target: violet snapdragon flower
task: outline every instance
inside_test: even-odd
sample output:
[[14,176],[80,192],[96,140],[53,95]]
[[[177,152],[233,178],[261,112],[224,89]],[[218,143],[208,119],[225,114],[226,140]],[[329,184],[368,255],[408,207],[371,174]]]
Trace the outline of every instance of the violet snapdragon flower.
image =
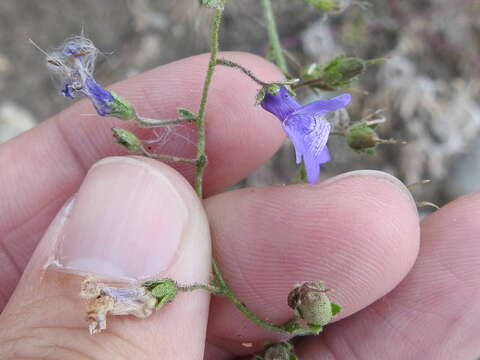
[[301,163],[303,157],[309,183],[316,183],[320,175],[320,165],[330,161],[330,156],[328,148],[326,144],[330,133],[331,126],[325,119],[325,115],[329,112],[341,109],[349,104],[351,100],[351,94],[343,94],[328,100],[319,100],[306,105],[301,105],[297,101],[288,91],[285,86],[281,86],[279,92],[275,94],[267,93],[261,104],[263,108],[276,116],[282,123],[283,128],[291,140],[295,148],[297,165]]
[[136,116],[133,108],[129,103],[112,92],[107,90],[97,83],[93,76],[95,61],[99,51],[95,46],[92,41],[82,36],[76,36],[67,40],[61,47],[47,55],[47,67],[61,83],[60,88],[60,94],[69,98],[75,98],[77,93],[81,93],[90,98],[98,114],[102,116],[112,116],[127,120],[131,120]]

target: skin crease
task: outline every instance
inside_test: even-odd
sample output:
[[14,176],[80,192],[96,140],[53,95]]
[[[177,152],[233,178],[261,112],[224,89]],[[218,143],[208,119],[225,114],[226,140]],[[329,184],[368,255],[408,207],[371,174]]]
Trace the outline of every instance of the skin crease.
[[[214,251],[232,288],[253,310],[276,321],[289,319],[291,312],[285,305],[286,295],[297,281],[323,279],[333,290],[332,299],[344,306],[344,312],[319,337],[303,339],[296,348],[302,359],[368,359],[372,357],[394,359],[471,359],[478,355],[480,326],[476,320],[480,312],[477,286],[480,275],[480,245],[477,240],[479,231],[480,193],[452,202],[423,221],[419,230],[416,210],[404,187],[392,178],[380,173],[351,173],[314,186],[302,185],[247,189],[221,193],[229,186],[238,181],[264,162],[275,152],[285,137],[275,117],[252,106],[257,86],[233,70],[220,68],[214,79],[207,119],[207,150],[210,160],[206,178],[207,198],[204,203],[210,223]],[[0,285],[3,303],[7,301],[40,238],[60,207],[79,187],[87,170],[97,159],[124,152],[112,142],[109,128],[114,125],[132,129],[133,125],[94,116],[82,117],[77,114],[94,112],[90,103],[83,101],[31,131],[0,146],[0,243]],[[55,359],[55,351],[66,351],[63,359],[84,359],[83,350],[91,349],[90,358],[127,358],[130,353],[139,358],[149,358],[148,351],[168,359],[168,348],[157,349],[158,339],[151,335],[174,310],[167,310],[146,320],[125,319],[112,321],[111,330],[103,337],[89,337],[72,297],[61,294],[58,306],[49,313],[42,307],[48,297],[38,299],[26,310],[18,305],[27,297],[16,295],[9,304],[9,314],[0,316],[0,328],[12,330],[0,334],[0,350],[16,342],[33,349],[53,349],[44,358]],[[114,86],[114,90],[136,105],[144,116],[168,118],[175,116],[175,109],[180,106],[195,109],[208,57],[203,55],[179,61]],[[263,341],[280,338],[251,325],[224,299],[214,298],[211,303],[205,359],[231,359],[261,348]],[[270,64],[252,55],[231,53],[224,56],[243,64],[264,80],[278,80],[280,75]],[[206,323],[207,311],[201,310],[186,322],[171,322],[176,331],[185,331],[191,323]],[[180,155],[188,154],[193,148],[173,139],[164,149]],[[29,272],[16,294],[30,292],[37,273]],[[191,191],[178,174],[166,166],[154,165],[168,173],[185,192]],[[59,274],[56,279],[43,279],[54,291],[58,291]],[[179,336],[169,345],[185,347],[185,337]],[[176,167],[187,179],[191,178],[191,169]],[[74,317],[55,318],[59,310]],[[6,319],[15,319],[15,325],[6,327]],[[246,341],[254,343],[252,349],[241,345]],[[198,345],[203,339],[189,339]],[[36,253],[48,253],[45,247]]]

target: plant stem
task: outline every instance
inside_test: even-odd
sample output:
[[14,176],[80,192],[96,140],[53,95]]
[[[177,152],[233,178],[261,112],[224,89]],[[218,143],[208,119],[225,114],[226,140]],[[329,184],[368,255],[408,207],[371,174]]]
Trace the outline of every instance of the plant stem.
[[197,121],[197,159],[201,159],[204,161],[199,161],[196,166],[195,185],[195,191],[201,200],[203,196],[203,177],[206,164],[205,143],[205,116],[208,97],[210,87],[216,65],[219,45],[218,36],[223,11],[217,8],[211,30],[211,44],[210,59],[206,76],[203,87]]
[[137,115],[135,119],[133,120],[138,123],[140,127],[147,128],[152,128],[166,126],[173,125],[186,122],[194,122],[196,118],[179,118],[171,120],[160,120],[148,118],[140,116]]
[[195,284],[191,285],[177,285],[177,289],[180,291],[185,292],[189,292],[197,290],[205,290],[216,295],[223,295],[223,290],[217,287],[211,285],[199,284]]
[[284,74],[288,77],[289,73],[287,63],[283,53],[282,47],[281,45],[277,27],[274,16],[273,11],[271,0],[261,0],[261,4],[263,9],[264,17],[266,23],[269,40],[274,60],[277,65]]
[[259,85],[263,87],[268,87],[274,85],[293,85],[299,82],[299,79],[294,79],[272,82],[266,82],[258,78],[253,72],[242,65],[233,61],[223,58],[219,58],[221,59],[217,59],[217,65],[219,65],[237,69],[239,70]]
[[166,161],[167,162],[171,162],[186,163],[196,165],[199,163],[198,159],[186,158],[174,156],[163,154],[155,154],[151,153],[144,148],[143,147],[139,150],[141,150],[141,155],[145,156],[146,157],[158,160]]
[[266,86],[270,85],[270,84],[261,80],[254,75],[252,71],[237,63],[230,60],[225,59],[221,58],[222,59],[217,59],[217,65],[220,65],[238,69],[258,84],[262,86]]
[[[210,59],[201,97],[197,120],[197,151],[195,185],[195,190],[200,199],[202,199],[203,191],[203,176],[206,163],[205,146],[205,117],[208,95],[215,68],[218,63],[219,35],[219,29],[223,12],[220,8],[215,11],[215,17],[211,29]],[[212,258],[213,273],[217,283],[213,285],[202,285],[200,284],[185,288],[184,291],[191,291],[199,289],[203,289],[211,292],[215,294],[225,296],[248,318],[261,327],[277,332],[286,333],[293,333],[285,326],[277,326],[266,320],[260,318],[253,314],[248,307],[239,300],[233,293],[225,280],[215,259]],[[262,0],[265,5],[264,7],[269,15],[267,22],[271,28],[276,38],[275,46],[272,45],[280,55],[281,60],[279,66],[284,73],[288,72],[285,60],[282,53],[274,20],[270,1]],[[252,73],[242,66],[235,64],[234,66],[242,71],[256,81],[261,81],[252,74]],[[227,61],[221,60],[222,65],[226,65]],[[228,65],[234,65],[231,61]]]
[[322,79],[316,78],[315,79],[311,79],[298,82],[297,83],[292,85],[292,88],[295,89],[307,86],[314,86],[325,91],[333,91],[337,90],[337,89],[324,83]]
[[213,259],[212,264],[214,274],[219,284],[223,291],[223,295],[229,298],[239,311],[240,311],[249,319],[256,324],[264,328],[275,332],[286,333],[291,333],[287,329],[281,326],[277,326],[266,320],[262,319],[258,317],[243,303],[235,296],[229,287],[225,280],[215,259]]

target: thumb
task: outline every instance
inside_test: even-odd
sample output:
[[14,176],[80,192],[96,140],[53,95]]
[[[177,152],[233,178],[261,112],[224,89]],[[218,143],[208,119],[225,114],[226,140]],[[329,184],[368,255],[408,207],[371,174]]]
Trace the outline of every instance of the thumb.
[[[176,172],[166,165],[146,159],[123,157],[111,157],[98,162],[89,172],[76,197],[61,210],[47,231],[34,253],[15,292],[0,317],[0,354],[4,354],[6,359],[32,358],[53,359],[203,359],[209,300],[208,294],[202,290],[178,295],[175,300],[147,318],[141,319],[130,316],[108,316],[108,328],[100,334],[90,335],[85,319],[86,303],[79,296],[80,286],[85,274],[93,274],[102,280],[135,279],[139,280],[171,278],[183,284],[207,283],[210,270],[210,238],[208,225],[202,205],[187,182]],[[45,267],[49,262],[68,272]]]

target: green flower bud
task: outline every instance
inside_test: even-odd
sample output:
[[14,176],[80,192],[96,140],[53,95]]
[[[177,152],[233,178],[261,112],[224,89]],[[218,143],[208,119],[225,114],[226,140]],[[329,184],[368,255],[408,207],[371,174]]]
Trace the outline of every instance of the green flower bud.
[[119,118],[123,120],[132,120],[136,118],[136,113],[134,107],[129,102],[115,94],[116,93],[110,92],[114,100],[107,103],[110,109],[110,113],[107,115],[110,116]]
[[158,309],[162,307],[166,304],[172,301],[176,296],[178,292],[177,284],[174,280],[170,279],[161,279],[163,280],[150,281],[143,284],[143,285],[151,294],[153,296],[157,299],[157,303],[156,308]]
[[378,124],[374,122],[360,122],[351,126],[346,130],[345,134],[348,145],[354,150],[361,153],[365,153],[369,155],[375,155],[377,145],[382,144],[406,144],[406,142],[404,141],[392,139],[380,139],[375,130]]
[[265,347],[266,349],[262,357],[258,356],[257,357],[258,360],[299,360],[295,353],[293,345],[288,342],[282,342],[278,343],[267,344]]
[[364,60],[359,58],[352,57],[348,57],[341,55],[332,60],[323,67],[317,64],[311,64],[303,70],[302,79],[302,83],[308,83],[309,86],[326,90],[335,90],[342,87],[350,85],[361,74],[366,70],[368,66],[376,64],[385,61],[385,59]]
[[322,327],[330,322],[333,316],[332,304],[327,295],[326,294],[327,290],[323,282],[305,282],[300,284],[299,284],[292,290],[288,296],[288,304],[295,312],[298,317],[306,321],[312,331],[318,334],[322,329]]
[[326,65],[323,69],[323,73],[322,77],[324,82],[329,85],[333,87],[340,87],[348,85],[355,80],[357,76],[361,74],[365,70],[367,65],[365,61],[359,58],[348,57],[344,56],[338,56]]
[[374,128],[364,123],[359,123],[351,126],[347,129],[345,134],[348,145],[355,151],[370,154],[375,154],[375,149],[380,140]]
[[140,140],[132,133],[128,131],[121,128],[115,128],[115,126],[112,130],[114,138],[116,139],[117,143],[125,147],[130,153],[137,154],[142,152],[142,145]]

